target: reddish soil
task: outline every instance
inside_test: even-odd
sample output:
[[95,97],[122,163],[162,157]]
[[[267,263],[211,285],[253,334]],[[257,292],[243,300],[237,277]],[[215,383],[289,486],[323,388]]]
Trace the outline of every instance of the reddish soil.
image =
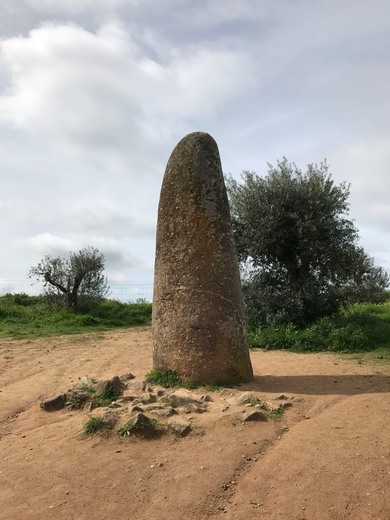
[[[40,409],[40,400],[70,389],[82,375],[104,380],[130,371],[140,379],[151,369],[151,350],[150,329],[144,327],[114,332],[28,341],[0,341],[0,516],[2,520],[15,519],[44,520],[48,519],[103,520],[110,518],[144,520],[262,519],[267,520],[342,520],[390,520],[390,367],[364,364],[337,355],[253,351],[251,356],[255,374],[254,382],[236,388],[208,393],[213,399],[207,412],[192,415],[192,433],[181,439],[169,433],[155,440],[119,436],[115,431],[109,436],[95,435],[87,438],[83,433],[83,426],[88,417],[88,412],[63,410],[49,413]],[[250,391],[260,399],[272,403],[287,402],[278,398],[283,393],[293,405],[285,411],[280,421],[242,422],[242,414],[249,409],[236,403],[237,399],[244,391]],[[206,390],[199,389],[192,393],[201,396]]]

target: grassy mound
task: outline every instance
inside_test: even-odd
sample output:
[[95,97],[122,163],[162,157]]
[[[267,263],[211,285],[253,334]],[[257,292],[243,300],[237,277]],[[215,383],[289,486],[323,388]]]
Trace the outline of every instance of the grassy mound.
[[118,301],[105,299],[99,300],[78,309],[70,309],[63,307],[54,307],[49,305],[45,297],[41,296],[34,297],[23,294],[8,294],[0,298],[0,337],[27,338],[71,334],[96,331],[104,331],[112,329],[150,323],[152,308],[151,304],[146,302],[132,303],[122,303]]

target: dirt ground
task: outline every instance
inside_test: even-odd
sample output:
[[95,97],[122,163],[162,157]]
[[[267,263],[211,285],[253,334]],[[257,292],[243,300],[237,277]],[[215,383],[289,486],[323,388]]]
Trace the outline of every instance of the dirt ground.
[[[88,417],[87,411],[65,410],[49,413],[40,409],[41,399],[69,390],[83,375],[103,379],[131,371],[140,380],[151,368],[151,340],[149,327],[119,331],[32,341],[0,341],[0,519],[50,519],[101,520],[111,518],[153,520],[253,519],[276,520],[390,519],[390,367],[363,364],[335,355],[253,351],[251,355],[255,376],[252,383],[235,388],[208,392],[212,399],[208,412],[191,415],[192,432],[181,439],[169,433],[154,441],[120,436],[114,432],[109,436],[95,435],[87,438],[83,433],[83,426]],[[270,403],[290,402],[292,406],[285,411],[280,421],[242,422],[242,414],[249,409],[237,403],[242,392],[249,392]],[[193,393],[199,396],[206,392],[198,388]]]

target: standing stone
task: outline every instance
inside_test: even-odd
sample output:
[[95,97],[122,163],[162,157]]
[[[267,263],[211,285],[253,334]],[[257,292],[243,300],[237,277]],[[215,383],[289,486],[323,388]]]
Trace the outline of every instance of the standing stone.
[[175,148],[168,162],[161,191],[158,217],[152,325],[154,350],[153,359],[155,369],[168,369],[178,372],[182,378],[194,380],[198,383],[228,383],[233,384],[252,380],[253,374],[247,344],[246,327],[238,264],[232,232],[228,202],[217,144],[208,133],[197,132],[185,136]]

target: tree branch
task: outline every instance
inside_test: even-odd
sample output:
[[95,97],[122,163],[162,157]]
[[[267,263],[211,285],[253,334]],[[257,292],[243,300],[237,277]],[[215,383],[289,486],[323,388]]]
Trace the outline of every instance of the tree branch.
[[50,273],[48,272],[47,271],[44,275],[44,277],[45,281],[49,283],[60,290],[62,292],[65,294],[68,294],[68,290],[63,286],[50,277]]

